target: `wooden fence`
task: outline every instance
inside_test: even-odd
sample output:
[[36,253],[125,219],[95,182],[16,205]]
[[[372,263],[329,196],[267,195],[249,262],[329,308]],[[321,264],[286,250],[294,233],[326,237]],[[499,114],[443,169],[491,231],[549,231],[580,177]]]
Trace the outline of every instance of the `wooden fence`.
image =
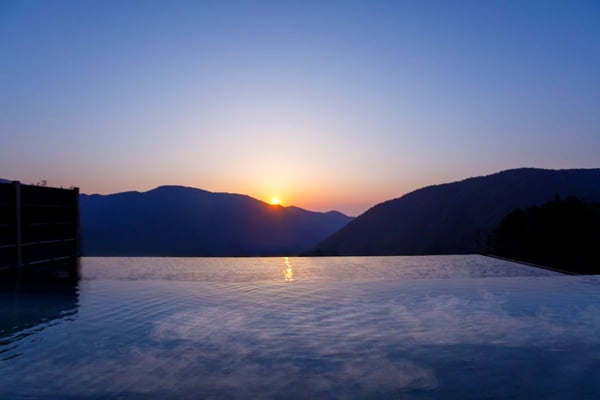
[[46,267],[60,264],[64,265],[68,264],[75,265],[80,255],[79,192],[79,188],[69,189],[64,189],[22,184],[17,181],[6,183],[0,183],[0,272],[5,271],[31,271],[39,267]]

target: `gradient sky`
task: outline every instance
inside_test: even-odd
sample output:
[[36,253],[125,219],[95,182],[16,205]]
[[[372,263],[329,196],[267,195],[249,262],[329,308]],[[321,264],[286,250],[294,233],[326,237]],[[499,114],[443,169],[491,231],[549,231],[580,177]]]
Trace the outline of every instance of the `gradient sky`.
[[600,5],[599,1],[196,1],[0,1],[0,177],[31,183],[44,179],[52,186],[79,186],[84,193],[109,193],[128,190],[147,190],[162,184],[179,184],[217,191],[244,193],[266,201],[277,194],[284,204],[324,211],[334,209],[355,215],[378,203],[419,187],[524,166],[551,168],[600,167]]

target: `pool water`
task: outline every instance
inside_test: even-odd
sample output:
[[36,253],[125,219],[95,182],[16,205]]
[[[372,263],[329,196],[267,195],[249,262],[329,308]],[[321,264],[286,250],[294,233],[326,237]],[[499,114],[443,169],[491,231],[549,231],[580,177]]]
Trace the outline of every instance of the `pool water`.
[[82,278],[77,284],[43,288],[30,286],[3,289],[0,293],[0,399],[400,399],[600,399],[600,277],[569,276],[477,255],[464,256],[303,258],[82,258]]

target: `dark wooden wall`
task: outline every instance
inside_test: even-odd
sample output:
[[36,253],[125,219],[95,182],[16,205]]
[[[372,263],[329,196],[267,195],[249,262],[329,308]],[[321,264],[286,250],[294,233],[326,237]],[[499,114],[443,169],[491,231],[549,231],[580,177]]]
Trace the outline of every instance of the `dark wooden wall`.
[[45,266],[55,263],[74,262],[80,255],[79,193],[78,188],[70,189],[61,189],[42,186],[26,185],[16,182],[10,183],[0,183],[0,271],[29,270],[37,266]]

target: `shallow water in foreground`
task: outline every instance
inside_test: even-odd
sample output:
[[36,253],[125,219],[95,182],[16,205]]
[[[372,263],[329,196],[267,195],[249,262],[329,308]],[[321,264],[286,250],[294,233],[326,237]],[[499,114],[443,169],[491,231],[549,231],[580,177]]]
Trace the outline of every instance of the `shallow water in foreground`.
[[288,399],[325,398],[354,399],[600,399],[600,277],[572,277],[480,256],[441,256],[433,257],[285,258],[220,259],[128,258],[82,258],[82,280],[75,286],[52,289],[25,288],[0,291],[0,399],[248,399],[265,398]]

